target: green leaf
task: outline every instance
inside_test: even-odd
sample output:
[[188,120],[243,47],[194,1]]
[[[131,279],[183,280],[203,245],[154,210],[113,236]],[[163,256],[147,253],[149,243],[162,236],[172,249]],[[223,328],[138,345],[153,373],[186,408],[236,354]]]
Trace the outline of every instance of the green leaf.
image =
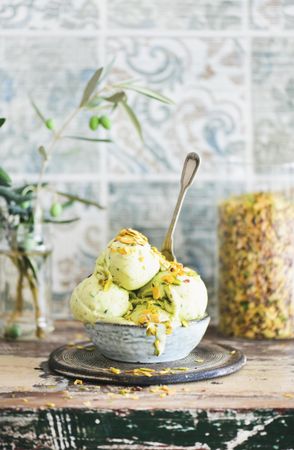
[[120,87],[130,90],[134,91],[148,97],[159,101],[168,104],[174,104],[174,102],[170,99],[168,97],[164,96],[161,94],[148,88],[126,84],[121,84]]
[[91,138],[76,136],[66,135],[62,137],[64,138],[76,140],[80,140],[92,142],[104,142],[109,143],[113,141],[109,139],[105,139]]
[[103,68],[102,76],[101,77],[100,82],[106,79],[112,70],[113,66],[115,62],[115,57],[113,57],[111,61]]
[[122,101],[126,101],[127,99],[127,97],[124,91],[119,91],[121,92],[118,92],[109,97],[104,97],[104,101],[105,100],[109,102],[117,104],[118,103]]
[[42,158],[46,161],[48,160],[48,155],[45,148],[43,147],[45,146],[40,146],[38,149],[38,151]]
[[104,98],[98,95],[96,96],[95,96],[88,101],[85,106],[86,108],[91,109],[98,107],[104,100]]
[[30,100],[30,101],[36,113],[41,120],[47,128],[46,122],[46,119],[44,115],[42,114],[40,110],[35,103],[31,97]]
[[[24,190],[27,191],[35,191],[37,186],[38,186],[38,183],[30,183],[32,184],[28,184],[22,185],[16,188],[14,188],[14,191],[19,194],[22,194]],[[48,185],[48,182],[43,182],[42,184],[41,182],[41,187],[44,187]]]
[[142,129],[139,121],[135,113],[131,107],[125,102],[121,102],[120,104],[123,108],[127,114],[134,126],[138,134],[142,141],[143,141]]
[[62,206],[63,210],[67,208],[70,208],[74,203],[74,201],[73,200],[69,200],[64,202],[63,201]]
[[33,263],[28,256],[22,256],[23,262],[26,268],[26,270],[31,270],[34,278],[36,281],[38,278],[38,276],[35,268]]
[[[95,96],[94,98],[90,99],[91,95],[90,93],[90,95],[83,105],[82,104],[79,106],[85,106],[90,109],[94,108],[100,105],[104,98],[99,96]],[[113,67],[115,60],[115,58],[113,58],[110,63],[103,68],[97,70],[101,70],[100,76],[98,79],[100,85],[102,83],[101,82],[107,78]]]
[[0,168],[0,185],[10,187],[12,183],[12,181],[10,177],[6,171],[1,167]]
[[3,197],[8,202],[12,201],[18,204],[31,199],[31,195],[30,194],[24,195],[19,195],[12,190],[11,188],[3,186],[0,186],[0,197]]
[[119,87],[133,84],[137,82],[140,82],[141,80],[137,78],[129,78],[131,79],[122,80],[121,82],[115,83],[112,85],[114,88],[119,88]]
[[81,107],[85,106],[96,88],[103,71],[103,67],[101,67],[95,72],[88,82],[84,90],[82,98],[79,106]]
[[80,220],[80,218],[79,217],[71,218],[72,219],[55,220],[51,218],[47,217],[45,217],[44,220],[45,223],[60,224],[68,224],[73,223]]
[[56,191],[57,194],[70,200],[74,202],[78,202],[89,206],[94,206],[100,209],[104,209],[100,204],[94,201],[83,198],[76,195],[63,192],[59,191]]
[[0,129],[2,127],[6,120],[5,118],[0,118]]

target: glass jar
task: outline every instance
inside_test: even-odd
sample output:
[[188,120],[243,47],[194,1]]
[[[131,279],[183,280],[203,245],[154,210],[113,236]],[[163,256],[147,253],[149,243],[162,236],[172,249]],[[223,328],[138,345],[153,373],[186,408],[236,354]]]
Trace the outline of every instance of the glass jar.
[[53,330],[51,294],[52,279],[51,272],[51,256],[52,250],[50,246],[45,244],[40,240],[36,240],[27,235],[21,237],[18,235],[2,242],[0,249],[0,333],[2,337],[14,339],[27,339],[42,338]]
[[[244,178],[239,174],[237,185],[239,191],[237,196],[231,188],[231,194],[219,203],[218,242],[218,258],[219,262],[218,281],[218,295],[220,312],[219,323],[220,331],[226,335],[250,338],[294,338],[294,170],[293,165],[278,166],[264,168],[258,171],[247,166],[244,171]],[[228,173],[226,180],[232,179]]]

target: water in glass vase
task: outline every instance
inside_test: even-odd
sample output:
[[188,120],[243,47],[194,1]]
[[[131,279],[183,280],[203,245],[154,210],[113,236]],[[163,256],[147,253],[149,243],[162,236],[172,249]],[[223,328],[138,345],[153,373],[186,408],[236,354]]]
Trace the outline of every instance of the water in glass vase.
[[51,299],[51,247],[42,243],[32,245],[32,248],[22,249],[19,245],[12,248],[9,246],[4,246],[0,248],[0,332],[2,337],[13,339],[27,339],[42,338],[47,334],[53,330]]

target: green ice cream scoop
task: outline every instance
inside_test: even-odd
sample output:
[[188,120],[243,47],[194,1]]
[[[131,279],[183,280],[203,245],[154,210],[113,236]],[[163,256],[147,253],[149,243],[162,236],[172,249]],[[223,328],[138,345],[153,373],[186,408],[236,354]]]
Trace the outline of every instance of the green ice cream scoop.
[[[104,254],[104,262],[102,262],[110,272],[114,282],[125,289],[131,291],[139,289],[152,279],[160,269],[160,263],[158,254],[153,250],[147,240],[146,241],[136,240],[136,238],[130,235],[118,235],[118,237],[109,243]],[[98,264],[101,264],[101,258],[99,258]],[[139,234],[138,232],[132,231]]]
[[204,316],[207,305],[207,291],[204,283],[197,273],[187,268],[183,268],[180,273],[176,274],[170,271],[160,271],[148,284],[138,291],[138,297],[144,299],[153,298],[167,311],[173,316],[174,320],[182,321],[185,320],[193,320]]
[[129,308],[129,295],[127,291],[113,283],[112,283],[105,289],[99,282],[99,277],[92,275],[76,286],[72,294],[70,302],[71,311],[75,319],[79,320],[85,323],[94,323],[99,320],[111,322],[125,322],[121,317],[125,315]]

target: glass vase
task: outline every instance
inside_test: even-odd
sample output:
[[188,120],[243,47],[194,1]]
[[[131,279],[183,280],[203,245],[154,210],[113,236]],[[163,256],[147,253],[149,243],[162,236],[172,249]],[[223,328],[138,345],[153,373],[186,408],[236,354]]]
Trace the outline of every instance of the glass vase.
[[1,336],[10,339],[41,339],[54,330],[52,316],[51,289],[52,284],[51,267],[51,255],[52,251],[51,246],[45,244],[41,241],[37,241],[30,239],[26,236],[26,240],[13,239],[3,242],[0,248],[0,330]]
[[[219,269],[218,274],[218,294],[220,314],[219,327],[222,334],[247,338],[280,339],[294,337],[294,169],[292,164],[279,167],[263,167],[261,171],[256,172],[250,167],[244,171],[244,178],[239,174],[237,183],[238,193],[231,189],[231,193],[219,202],[218,246]],[[233,172],[225,179],[232,180]]]

